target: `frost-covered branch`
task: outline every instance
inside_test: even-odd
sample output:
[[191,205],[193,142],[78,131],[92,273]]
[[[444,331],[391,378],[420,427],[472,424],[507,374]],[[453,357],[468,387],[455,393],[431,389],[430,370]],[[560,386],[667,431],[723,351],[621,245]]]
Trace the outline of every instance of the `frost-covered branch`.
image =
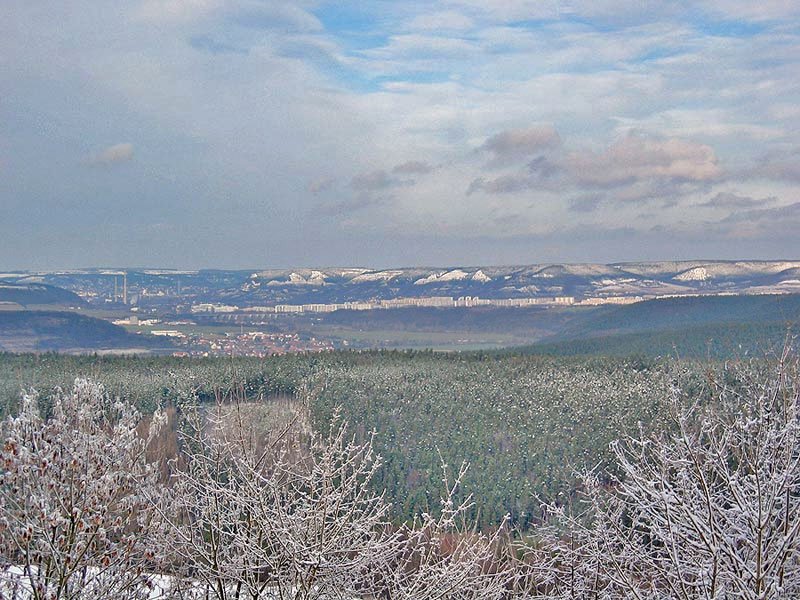
[[35,393],[25,394],[19,415],[7,419],[2,425],[2,474],[0,482],[0,554],[5,562],[0,573],[0,596],[13,590],[33,599],[132,598],[140,596],[146,587],[145,568],[154,565],[158,554],[153,538],[159,524],[150,502],[155,493],[158,470],[146,460],[146,449],[164,420],[160,412],[155,413],[146,439],[139,434],[140,415],[127,403],[108,397],[100,385],[78,378],[71,392],[57,394],[50,416],[44,418]]
[[688,404],[678,393],[673,401],[676,423],[674,432],[616,442],[612,447],[621,474],[609,484],[596,475],[585,478],[586,497],[589,507],[589,521],[560,514],[569,525],[573,545],[561,547],[562,562],[558,585],[561,597],[579,598],[589,594],[602,598],[737,598],[746,599],[791,598],[800,596],[800,423],[798,416],[800,385],[797,359],[786,353],[772,364],[754,363],[730,366],[721,377],[709,380],[712,398],[706,405]]
[[381,573],[382,596],[393,600],[498,599],[508,597],[514,588],[516,576],[511,563],[500,557],[500,549],[505,543],[504,531],[508,518],[488,535],[478,531],[476,524],[469,522],[466,515],[473,505],[470,495],[458,502],[457,496],[468,467],[464,462],[455,477],[450,477],[447,465],[442,461],[442,481],[444,492],[436,513],[424,512],[412,525],[401,530],[403,542],[396,557]]
[[367,591],[372,584],[374,567],[385,562],[394,554],[397,542],[388,525],[389,509],[382,496],[371,491],[369,484],[381,464],[369,440],[358,444],[337,419],[325,436],[304,434],[303,415],[293,415],[286,425],[277,424],[266,440],[258,440],[248,431],[247,420],[242,418],[242,398],[234,398],[229,404],[219,402],[205,424],[198,424],[187,438],[187,467],[176,472],[173,502],[179,513],[174,532],[165,540],[186,568],[184,575],[204,582],[203,591],[223,600],[234,597],[311,599],[316,598],[350,598]]

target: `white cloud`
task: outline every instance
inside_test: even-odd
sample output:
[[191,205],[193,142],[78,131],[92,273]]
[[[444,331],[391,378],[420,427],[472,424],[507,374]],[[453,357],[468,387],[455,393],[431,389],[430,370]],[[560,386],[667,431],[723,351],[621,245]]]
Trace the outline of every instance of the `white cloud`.
[[784,181],[794,183],[800,183],[800,147],[797,147],[769,153],[758,160],[755,166],[745,169],[740,175],[745,178],[762,179],[777,181]]
[[417,160],[410,160],[393,167],[392,172],[395,173],[405,175],[423,175],[429,173],[434,170],[435,167],[426,162]]
[[712,108],[705,109],[672,109],[660,112],[641,119],[618,118],[621,131],[642,130],[666,136],[685,137],[700,139],[734,137],[738,140],[744,137],[762,141],[783,137],[786,133],[779,127],[739,120],[745,115],[733,115],[727,110]]
[[635,134],[630,134],[615,142],[604,151],[599,153],[591,152],[573,153],[568,157],[567,164],[577,182],[590,186],[616,186],[647,179],[661,179],[692,182],[703,182],[715,180],[723,174],[714,151],[710,146],[676,138],[657,139]]
[[792,0],[760,0],[756,2],[749,0],[709,0],[703,4],[703,8],[716,16],[731,19],[743,19],[755,21],[786,19],[800,15],[800,5]]
[[[39,164],[16,156],[43,154],[39,124],[45,124],[68,149],[92,140],[118,140],[137,130],[136,153],[146,146],[155,179],[170,183],[158,208],[186,213],[180,198],[193,197],[197,211],[186,218],[224,236],[231,231],[259,230],[259,239],[298,239],[307,233],[300,219],[324,201],[338,207],[320,227],[319,235],[336,236],[339,214],[357,215],[362,230],[376,235],[444,231],[453,236],[481,230],[486,236],[554,232],[577,219],[587,228],[636,223],[643,202],[653,214],[647,227],[700,218],[680,213],[723,191],[729,183],[741,197],[797,198],[799,177],[793,148],[799,147],[797,74],[800,39],[791,20],[784,25],[762,20],[789,10],[785,5],[731,3],[731,19],[759,19],[756,26],[728,22],[721,1],[696,21],[699,9],[686,10],[686,3],[635,3],[631,0],[544,0],[452,0],[424,3],[318,5],[314,0],[143,0],[133,3],[139,14],[102,0],[80,0],[64,5],[9,0],[0,25],[0,120],[19,123],[6,145],[14,150],[14,164]],[[132,158],[135,150],[129,142],[99,150],[85,161],[106,166]],[[365,18],[352,27],[332,24],[323,11],[341,8]],[[50,163],[74,166],[75,158],[62,151]],[[719,197],[719,212],[745,200]],[[120,203],[138,191],[118,189]],[[191,40],[212,40],[202,52]],[[8,189],[24,197],[24,182]],[[375,196],[391,193],[391,201],[376,201]],[[74,195],[87,198],[93,190],[77,190]]]
[[558,133],[551,124],[525,128],[505,130],[490,137],[480,146],[479,150],[489,153],[493,156],[491,163],[494,166],[511,163],[527,159],[536,154],[560,145],[561,139]]
[[717,192],[714,196],[696,206],[718,209],[750,209],[766,205],[775,203],[778,199],[774,196],[763,198],[755,198],[750,196],[746,196],[732,192]]
[[205,17],[224,6],[224,0],[144,0],[140,5],[137,12],[138,16],[145,20],[159,22],[173,22],[190,21]]
[[363,52],[364,56],[394,60],[403,58],[420,59],[435,57],[456,58],[463,59],[479,50],[477,46],[469,40],[446,36],[417,33],[390,36],[388,43],[384,46]]
[[433,30],[438,31],[445,30],[460,31],[472,29],[475,24],[472,19],[460,12],[452,11],[441,11],[430,13],[422,14],[415,17],[410,21],[407,27],[411,30]]
[[549,19],[556,18],[563,13],[565,7],[572,12],[568,6],[569,2],[562,0],[446,0],[444,4],[479,14],[484,18],[498,22],[513,21],[523,19]]

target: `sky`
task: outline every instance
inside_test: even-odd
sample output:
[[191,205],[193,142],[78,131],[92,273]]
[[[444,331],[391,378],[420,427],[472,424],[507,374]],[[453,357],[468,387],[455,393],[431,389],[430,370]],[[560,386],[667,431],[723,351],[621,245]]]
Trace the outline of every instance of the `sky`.
[[0,269],[60,269],[96,266],[206,268],[447,266],[674,259],[800,259],[800,1],[730,0],[681,1],[585,0],[272,1],[268,0],[5,0],[0,5]]

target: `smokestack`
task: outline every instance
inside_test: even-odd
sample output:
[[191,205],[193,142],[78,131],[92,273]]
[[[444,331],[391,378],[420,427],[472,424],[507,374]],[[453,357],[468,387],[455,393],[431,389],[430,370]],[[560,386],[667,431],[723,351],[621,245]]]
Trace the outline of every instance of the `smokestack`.
[[127,288],[127,273],[123,273],[123,304],[127,305],[128,303]]
[[118,279],[116,275],[114,277],[114,291],[113,302],[116,303],[118,298]]

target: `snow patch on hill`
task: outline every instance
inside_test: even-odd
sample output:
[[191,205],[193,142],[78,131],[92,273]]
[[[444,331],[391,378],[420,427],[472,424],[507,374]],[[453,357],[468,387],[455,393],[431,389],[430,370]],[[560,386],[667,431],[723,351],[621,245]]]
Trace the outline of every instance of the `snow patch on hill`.
[[291,272],[288,276],[288,280],[276,280],[270,281],[267,285],[271,286],[286,285],[297,285],[302,286],[306,285],[315,286],[322,286],[326,284],[324,272],[312,270],[307,277],[297,272]]
[[485,274],[482,270],[477,270],[473,275],[471,279],[483,283],[487,283],[493,280],[492,278]]
[[469,273],[466,272],[460,269],[456,269],[447,272],[440,276],[439,281],[446,281],[463,280],[469,278]]
[[383,281],[389,281],[402,275],[404,271],[398,270],[386,270],[388,271],[366,272],[351,279],[351,282],[356,283]]
[[[788,270],[796,269],[800,264],[796,261],[679,261],[675,262],[647,263],[622,263],[620,267],[629,272],[639,274],[647,274],[659,276],[667,276],[670,272],[674,273],[673,279],[681,281],[706,281],[721,278],[750,277],[755,276],[776,275]],[[691,278],[703,270],[707,273],[707,279],[678,279],[685,274]]]
[[679,281],[706,281],[711,278],[706,267],[695,267],[677,275],[672,279]]
[[438,273],[433,273],[425,277],[418,279],[414,282],[414,285],[426,285],[426,284],[443,282],[464,280],[469,278],[470,274],[460,269],[454,269],[454,270]]

